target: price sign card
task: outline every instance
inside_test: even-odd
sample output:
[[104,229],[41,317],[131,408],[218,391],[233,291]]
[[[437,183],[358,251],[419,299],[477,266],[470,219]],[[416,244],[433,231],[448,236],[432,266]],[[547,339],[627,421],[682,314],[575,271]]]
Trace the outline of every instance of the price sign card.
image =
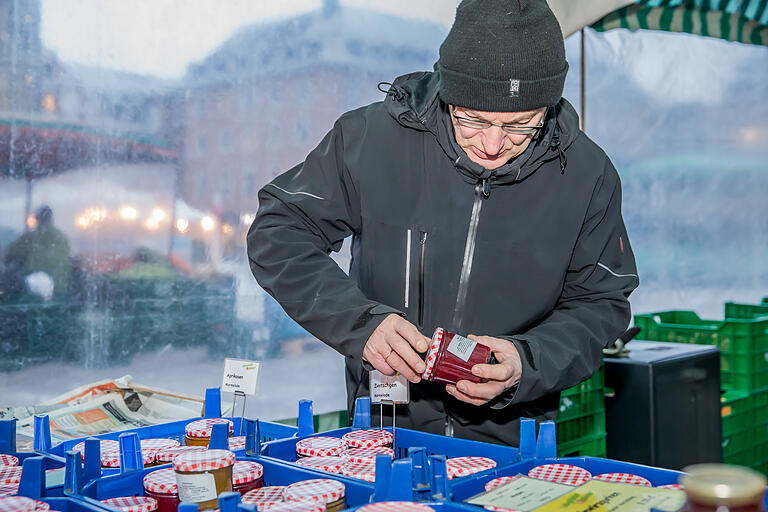
[[590,480],[581,486],[547,504],[535,509],[538,512],[638,512],[662,511],[671,512],[680,510],[686,503],[686,494],[679,490],[661,489],[595,480]]
[[372,404],[379,404],[383,403],[390,404],[405,404],[409,403],[409,384],[408,380],[399,374],[392,376],[387,376],[376,370],[369,371],[370,379],[369,383],[370,391],[370,396]]
[[227,358],[225,362],[224,372],[222,384],[222,390],[233,393],[239,391],[247,395],[255,395],[257,388],[257,381],[260,365],[259,361],[251,361]]
[[475,496],[466,501],[471,504],[483,506],[490,506],[500,509],[514,510],[523,512],[530,511],[555,499],[575,489],[571,486],[541,480],[533,479],[522,475],[518,475],[507,483],[489,491]]

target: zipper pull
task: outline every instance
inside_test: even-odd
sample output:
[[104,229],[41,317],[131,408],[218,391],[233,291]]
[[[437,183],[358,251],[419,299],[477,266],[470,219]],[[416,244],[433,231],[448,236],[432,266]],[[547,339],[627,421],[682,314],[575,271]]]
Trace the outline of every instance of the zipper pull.
[[422,245],[423,246],[426,242],[427,237],[427,233],[426,232],[422,232],[420,238],[420,245]]
[[484,197],[484,198],[488,199],[490,195],[491,191],[491,189],[490,178],[484,178],[481,182],[481,190]]

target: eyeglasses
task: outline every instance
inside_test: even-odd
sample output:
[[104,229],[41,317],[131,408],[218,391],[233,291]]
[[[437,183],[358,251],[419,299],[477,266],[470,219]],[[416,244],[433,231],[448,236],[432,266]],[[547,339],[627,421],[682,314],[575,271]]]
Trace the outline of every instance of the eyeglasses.
[[457,123],[463,127],[475,130],[483,130],[491,127],[492,126],[498,126],[506,133],[512,134],[527,135],[533,134],[544,126],[544,121],[546,117],[546,111],[538,125],[534,126],[528,126],[513,124],[499,124],[484,120],[461,117],[455,114],[455,106],[452,106],[451,112]]

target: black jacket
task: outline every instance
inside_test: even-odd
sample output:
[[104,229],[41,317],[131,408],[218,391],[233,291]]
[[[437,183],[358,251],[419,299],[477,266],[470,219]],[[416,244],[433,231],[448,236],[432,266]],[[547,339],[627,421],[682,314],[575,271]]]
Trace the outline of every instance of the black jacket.
[[[274,179],[259,192],[259,210],[247,237],[251,270],[262,287],[278,300],[290,316],[310,332],[347,357],[348,401],[368,393],[367,373],[360,363],[365,342],[388,313],[403,315],[429,337],[438,325],[459,333],[503,337],[515,343],[523,363],[520,385],[482,408],[459,402],[445,392],[444,386],[427,382],[411,386],[411,404],[398,412],[397,424],[437,433],[453,430],[456,436],[516,445],[519,416],[555,419],[561,391],[591,376],[601,364],[601,350],[625,329],[631,316],[627,297],[638,284],[635,263],[621,215],[621,189],[619,176],[605,153],[578,128],[577,114],[565,99],[549,111],[545,126],[523,154],[492,172],[471,161],[455,141],[446,107],[438,97],[439,74],[427,72],[398,77],[384,100],[344,114],[304,162]],[[352,260],[349,276],[327,255],[352,235]]]

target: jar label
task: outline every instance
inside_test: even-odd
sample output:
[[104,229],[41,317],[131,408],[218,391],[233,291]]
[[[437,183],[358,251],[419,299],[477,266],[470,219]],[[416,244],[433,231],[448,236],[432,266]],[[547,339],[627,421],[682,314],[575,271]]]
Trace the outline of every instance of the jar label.
[[214,476],[212,473],[190,474],[184,474],[176,473],[179,497],[181,501],[198,502],[203,502],[215,499],[217,498],[217,490]]
[[477,344],[478,343],[457,334],[453,336],[453,337],[446,350],[466,362],[468,362]]

